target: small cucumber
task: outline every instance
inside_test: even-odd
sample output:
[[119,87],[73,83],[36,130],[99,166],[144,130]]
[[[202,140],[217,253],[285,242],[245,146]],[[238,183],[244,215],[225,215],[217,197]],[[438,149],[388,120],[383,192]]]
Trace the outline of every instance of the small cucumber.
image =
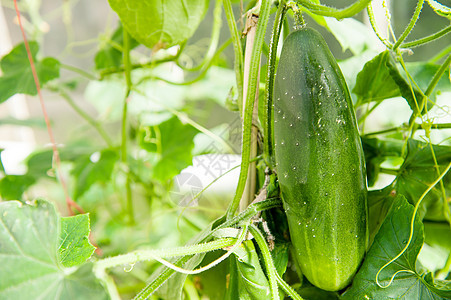
[[274,83],[274,129],[276,166],[282,198],[288,220],[291,239],[295,250],[296,259],[302,272],[311,283],[324,290],[335,291],[342,289],[349,284],[360,265],[368,245],[367,202],[367,189],[365,173],[364,155],[349,91],[341,71],[323,38],[316,30],[309,28],[302,28],[291,33],[286,39],[283,46]]

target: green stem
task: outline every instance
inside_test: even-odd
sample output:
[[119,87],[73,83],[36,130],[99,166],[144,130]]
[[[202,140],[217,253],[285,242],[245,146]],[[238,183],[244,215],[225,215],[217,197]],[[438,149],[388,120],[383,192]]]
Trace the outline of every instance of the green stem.
[[367,7],[371,0],[359,0],[355,2],[351,5],[343,9],[338,9],[319,4],[315,4],[308,0],[297,0],[297,3],[301,5],[307,9],[311,12],[315,14],[324,16],[333,17],[337,19],[342,19],[351,17]]
[[419,0],[416,7],[415,11],[408,25],[402,34],[398,39],[394,45],[392,49],[395,50],[396,50],[410,33],[417,21],[421,12],[424,2],[424,0]]
[[391,128],[383,130],[367,133],[362,136],[367,137],[377,135],[389,133],[395,132],[399,132],[401,131],[403,127],[393,127],[395,128]]
[[152,260],[156,258],[169,258],[181,256],[192,255],[216,250],[232,246],[236,243],[237,239],[235,238],[222,238],[217,240],[209,242],[186,246],[166,249],[144,250],[138,250],[125,254],[107,258],[95,262],[95,270],[99,271],[123,265],[133,265],[136,263],[141,261]]
[[291,1],[286,5],[290,7],[294,14],[295,28],[295,29],[299,29],[305,27],[306,24],[302,15],[302,10],[297,6],[296,2],[293,2]]
[[[129,68],[133,69],[132,70],[136,69],[149,67],[153,67],[160,64],[173,61],[177,59],[180,55],[180,51],[175,55],[169,55],[160,59],[151,60],[151,61],[145,63],[135,64],[130,64]],[[103,80],[106,76],[118,73],[121,73],[125,71],[125,66],[121,66],[121,67],[108,68],[101,71],[100,70],[99,76],[99,80]]]
[[280,275],[276,272],[277,283],[279,284],[279,285],[292,299],[297,300],[303,300],[303,299],[291,286],[286,283]]
[[92,74],[85,71],[79,68],[65,64],[61,63],[60,66],[61,67],[65,69],[76,73],[90,80],[98,80],[98,78]]
[[[400,132],[406,129],[406,127],[404,126],[398,126],[400,127],[395,127],[382,130],[368,133],[367,133],[362,136],[366,137],[383,134],[395,132]],[[437,130],[444,129],[450,129],[451,127],[451,123],[440,123],[436,124],[432,124],[430,125],[430,129],[439,129]],[[421,129],[421,124],[415,123],[415,129]]]
[[237,28],[231,2],[231,0],[224,0],[224,7],[225,13],[227,20],[234,48],[234,57],[235,55],[234,67],[236,79],[237,88],[238,96],[238,106],[240,110],[242,117],[243,89],[243,55],[241,43],[241,36]]
[[397,176],[399,172],[399,170],[391,169],[383,168],[378,169],[380,170],[380,172],[391,175],[393,175]]
[[55,86],[55,87],[50,89],[58,92],[61,96],[72,108],[78,114],[96,130],[110,148],[114,147],[113,143],[109,136],[101,125],[82,109],[78,106],[75,102],[64,90],[59,87]]
[[260,231],[255,225],[250,225],[249,229],[259,247],[263,257],[265,263],[267,274],[269,281],[271,293],[271,299],[277,300],[280,299],[278,291],[277,278],[276,274],[277,272],[268,246],[264,237]]
[[425,96],[429,97],[432,93],[434,89],[438,83],[440,79],[445,72],[450,66],[451,62],[451,55],[449,55],[445,61],[440,67],[434,75],[425,93]]
[[372,6],[371,2],[367,7],[367,12],[371,26],[376,35],[379,39],[388,49],[392,48],[392,46],[390,42],[382,36],[377,26],[372,7]]
[[411,48],[415,47],[420,46],[427,43],[442,37],[450,32],[451,32],[451,25],[447,27],[436,33],[426,37],[416,40],[409,42],[408,42],[401,44],[401,48]]
[[216,0],[215,6],[213,14],[213,25],[209,48],[208,49],[203,60],[200,64],[196,66],[191,68],[187,68],[178,63],[178,64],[183,70],[192,72],[193,71],[197,71],[203,68],[207,64],[215,57],[215,53],[219,42],[220,31],[222,24],[222,0]]
[[204,78],[213,62],[216,57],[226,49],[229,45],[231,41],[229,38],[223,45],[222,45],[216,53],[214,57],[205,65],[200,74],[196,77],[187,81],[181,82],[175,82],[156,75],[147,76],[142,78],[137,84],[138,85],[144,81],[150,79],[159,80],[168,83],[172,85],[176,85],[181,86],[190,85]]
[[438,61],[449,53],[451,52],[451,45],[450,45],[447,47],[435,56],[429,60],[429,63],[433,63],[433,64],[438,62]]
[[[123,55],[125,74],[127,89],[124,99],[122,119],[122,124],[121,153],[121,160],[124,166],[128,166],[127,151],[127,118],[128,98],[130,94],[132,87],[131,73],[130,52],[130,37],[125,27],[123,30],[123,42],[124,48]],[[127,170],[126,177],[126,182],[125,186],[126,190],[126,197],[127,209],[129,217],[129,222],[132,226],[135,222],[133,208],[131,186],[131,175],[129,174],[129,170]]]
[[275,18],[269,51],[266,84],[266,89],[263,113],[264,135],[264,154],[266,163],[271,169],[274,167],[273,131],[273,107],[274,103],[273,96],[274,81],[277,57],[277,49],[284,18],[287,8],[285,4],[285,0],[282,0],[279,4]]
[[256,92],[256,90],[259,84],[257,78],[258,80],[261,53],[270,12],[271,0],[261,0],[260,15],[257,27],[254,45],[252,49],[252,59],[250,63],[249,74],[249,88],[247,89],[246,102],[245,108],[243,113],[244,117],[243,126],[242,153],[242,160],[238,184],[235,195],[227,211],[227,218],[230,219],[234,214],[238,207],[245,188],[249,167],[250,160],[251,140],[252,118]]

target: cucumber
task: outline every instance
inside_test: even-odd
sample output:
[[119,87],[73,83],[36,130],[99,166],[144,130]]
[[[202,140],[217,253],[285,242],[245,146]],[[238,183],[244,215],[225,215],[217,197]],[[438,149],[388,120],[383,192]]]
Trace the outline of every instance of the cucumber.
[[291,239],[300,270],[311,283],[324,290],[337,291],[347,286],[351,281],[362,261],[368,244],[367,203],[367,189],[364,156],[350,94],[342,73],[321,35],[315,29],[303,28],[289,34],[284,43],[276,74],[274,86],[274,134],[276,167],[284,208],[287,215]]

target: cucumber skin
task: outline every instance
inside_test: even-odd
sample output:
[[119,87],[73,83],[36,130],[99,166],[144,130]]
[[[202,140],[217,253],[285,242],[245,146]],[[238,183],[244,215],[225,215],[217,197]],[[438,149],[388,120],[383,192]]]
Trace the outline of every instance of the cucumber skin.
[[274,94],[274,130],[276,166],[283,203],[287,215],[291,239],[300,269],[311,283],[324,290],[333,291],[341,290],[349,284],[361,264],[368,245],[368,226],[367,189],[364,156],[350,94],[342,73],[322,36],[315,29],[303,28],[291,33],[284,42],[275,79]]

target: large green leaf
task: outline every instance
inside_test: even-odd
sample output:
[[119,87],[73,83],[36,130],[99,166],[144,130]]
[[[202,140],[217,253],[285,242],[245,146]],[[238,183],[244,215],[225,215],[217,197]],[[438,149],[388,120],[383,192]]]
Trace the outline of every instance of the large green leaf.
[[[5,101],[15,94],[20,93],[32,95],[36,95],[37,91],[25,46],[22,42],[14,48],[11,52],[2,58],[0,62],[0,67],[3,73],[3,74],[0,78],[0,103]],[[37,74],[41,85],[42,85],[51,80],[59,77],[59,70],[60,64],[56,59],[48,57],[41,60],[36,60],[36,55],[39,49],[39,46],[37,42],[32,41],[29,43],[30,47],[30,52],[35,64]]]
[[158,126],[148,127],[143,128],[140,139],[141,147],[150,152],[156,152],[158,155],[158,160],[153,167],[153,173],[155,177],[163,181],[170,179],[192,163],[192,150],[194,146],[193,138],[198,132],[198,130],[188,124],[184,124],[176,117],[172,117],[172,118],[162,123]]
[[[415,204],[426,189],[438,178],[439,172],[442,173],[451,160],[451,146],[432,145],[434,152],[431,149],[431,145],[411,139],[409,139],[407,149],[407,155],[398,175],[395,186],[396,192],[405,196],[409,202]],[[446,206],[441,184],[437,184],[426,196],[422,202],[420,213],[421,216],[427,219],[438,220],[451,220],[449,214],[449,205]],[[451,173],[448,173],[443,180],[443,187],[448,196],[451,192]],[[434,156],[437,161],[440,170],[438,171],[434,162]]]
[[0,299],[108,299],[106,292],[102,286],[92,274],[92,264],[84,264],[79,268],[75,267],[67,269],[62,266],[58,251],[60,226],[60,219],[51,203],[41,200],[28,204],[23,204],[17,201],[11,201],[0,203],[0,263],[1,267],[0,294]]
[[161,48],[167,48],[180,43],[188,39],[194,33],[202,19],[208,7],[208,0],[169,0],[165,1],[155,0],[142,1],[126,0],[109,0],[109,3],[112,8],[119,16],[125,28],[137,41],[150,48],[156,47]]
[[[406,251],[397,259],[383,269],[378,275],[379,283],[386,288],[379,287],[376,283],[376,275],[381,268],[392,259],[398,255],[407,244],[410,232],[411,220],[414,209],[406,200],[403,196],[397,196],[368,253],[360,269],[354,279],[351,288],[343,295],[343,299],[399,299],[414,300],[441,299],[451,297],[451,289],[449,289],[448,282],[441,282],[434,287],[431,281],[417,272],[420,266],[415,264],[419,252],[423,244],[423,227],[421,222],[418,217],[415,220],[413,237]],[[390,280],[396,272],[400,272],[395,275],[393,280],[390,284]]]
[[81,215],[61,218],[61,226],[59,252],[61,263],[64,267],[70,267],[82,264],[91,257],[95,249],[95,248],[89,241],[89,233],[90,231],[89,214],[83,214]]

